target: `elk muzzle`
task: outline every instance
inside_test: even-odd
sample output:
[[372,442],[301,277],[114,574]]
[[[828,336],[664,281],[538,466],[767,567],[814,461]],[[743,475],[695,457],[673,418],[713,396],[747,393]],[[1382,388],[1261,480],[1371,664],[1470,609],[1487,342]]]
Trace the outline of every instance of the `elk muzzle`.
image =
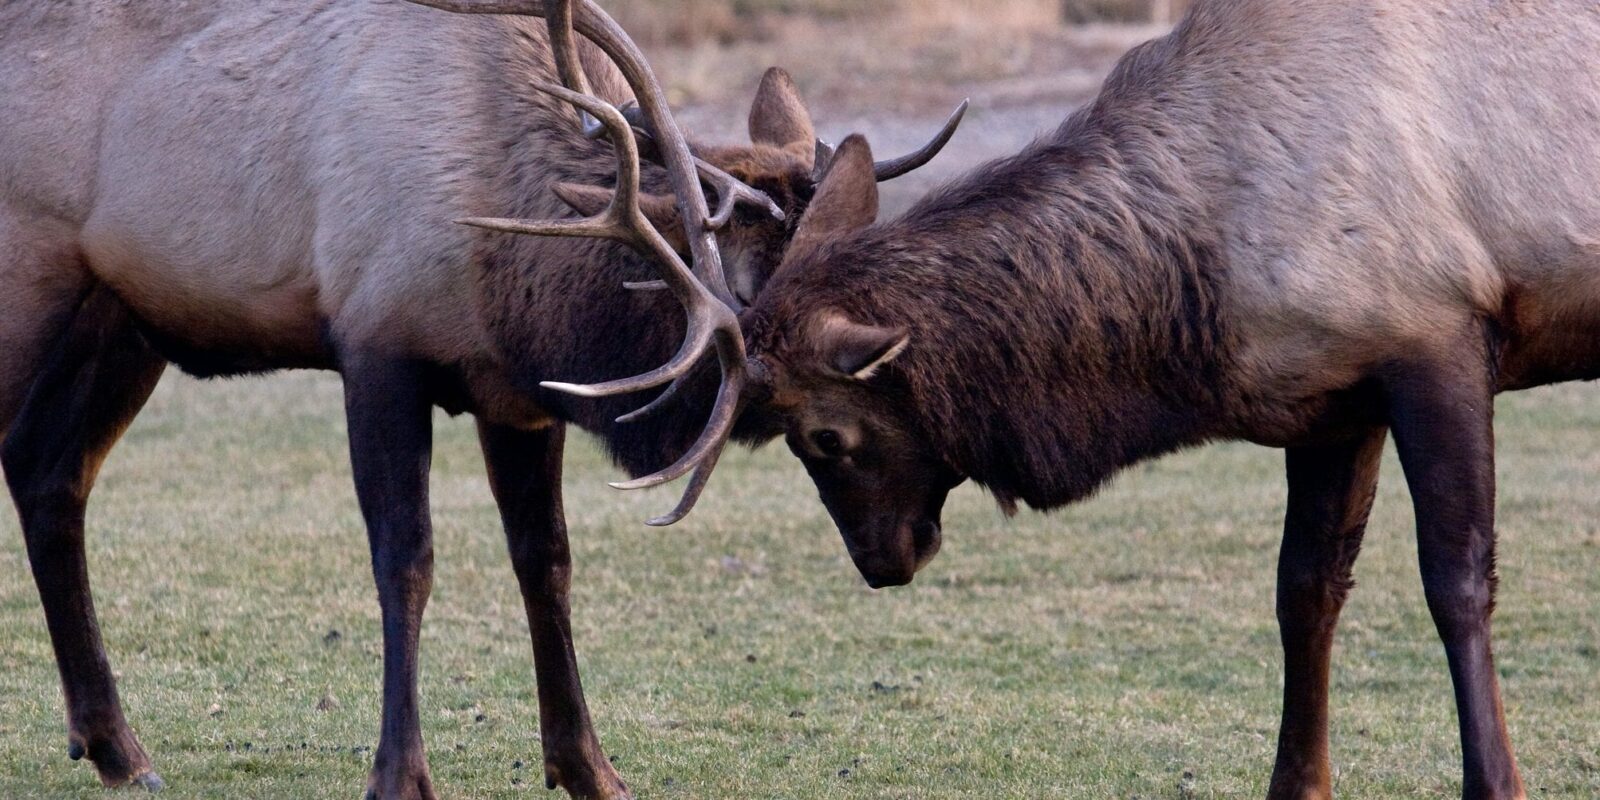
[[[941,512],[951,486],[941,485],[927,488],[925,497],[915,499],[899,509],[872,509],[880,513],[851,514],[862,509],[837,508],[825,496],[824,501],[836,523],[853,562],[868,585],[875,589],[909,584],[920,569],[932,560],[942,546]],[[877,498],[880,502],[890,498]]]

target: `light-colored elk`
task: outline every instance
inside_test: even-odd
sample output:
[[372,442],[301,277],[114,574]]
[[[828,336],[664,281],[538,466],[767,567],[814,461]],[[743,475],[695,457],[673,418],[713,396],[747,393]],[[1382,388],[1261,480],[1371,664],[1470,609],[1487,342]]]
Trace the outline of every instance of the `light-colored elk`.
[[[566,38],[557,69],[544,24],[505,16],[464,16],[383,0],[225,2],[84,0],[72,2],[0,2],[0,452],[63,679],[70,755],[90,758],[104,783],[161,783],[123,713],[95,619],[83,553],[83,513],[98,465],[148,397],[168,360],[206,376],[293,367],[335,368],[343,375],[357,494],[369,530],[384,631],[384,716],[368,790],[375,799],[434,797],[419,730],[416,684],[418,627],[431,587],[432,542],[426,495],[433,406],[474,414],[526,607],[536,663],[546,779],[579,797],[627,797],[589,722],[573,654],[567,600],[571,566],[559,492],[564,423],[593,429],[629,472],[707,464],[682,505],[689,507],[734,420],[725,404],[717,427],[694,445],[717,391],[688,368],[711,340],[741,361],[739,329],[726,309],[757,296],[811,196],[820,148],[795,87],[780,70],[767,73],[750,116],[750,146],[687,146],[638,48],[590,1],[550,5],[595,45]],[[557,217],[606,207],[619,174],[612,146],[581,122],[569,99],[593,109],[627,157],[638,135],[667,169],[622,159],[630,244],[646,244],[654,260],[611,242],[514,238],[450,224],[457,217]],[[543,380],[602,382],[669,363],[680,391],[631,424],[614,419],[638,398],[582,403],[539,387]],[[956,119],[924,149],[881,166],[885,179],[923,164],[948,138]],[[545,3],[464,7],[545,15]],[[610,109],[633,97],[640,113],[622,124]],[[670,292],[629,292],[627,284],[653,284],[665,271]],[[597,99],[551,96],[556,79]],[[690,314],[688,327],[677,301],[722,315]]]

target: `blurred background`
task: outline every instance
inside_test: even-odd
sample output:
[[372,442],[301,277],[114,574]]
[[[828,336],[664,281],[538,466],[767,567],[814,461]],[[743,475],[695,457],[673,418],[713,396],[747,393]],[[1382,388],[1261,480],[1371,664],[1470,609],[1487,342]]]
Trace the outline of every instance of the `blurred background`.
[[835,142],[856,131],[868,135],[878,155],[896,155],[925,141],[963,97],[972,97],[974,106],[953,146],[929,168],[885,186],[885,211],[895,213],[936,183],[982,161],[1012,153],[1040,133],[1053,129],[1071,109],[1089,99],[1118,56],[1136,43],[1163,33],[1188,5],[1189,0],[613,0],[604,4],[646,49],[689,130],[705,142],[742,140],[747,109],[760,75],[768,66],[781,65],[792,73],[809,102],[821,136]]

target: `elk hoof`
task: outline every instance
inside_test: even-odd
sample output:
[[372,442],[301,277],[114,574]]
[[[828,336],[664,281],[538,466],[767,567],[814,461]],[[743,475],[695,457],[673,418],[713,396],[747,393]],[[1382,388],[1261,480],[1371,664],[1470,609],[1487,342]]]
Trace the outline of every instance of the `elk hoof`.
[[83,759],[87,754],[87,748],[83,741],[75,738],[69,741],[67,753],[70,760],[77,761]]
[[598,763],[579,769],[562,770],[557,764],[547,761],[545,765],[546,787],[550,789],[564,788],[573,800],[632,800],[633,795],[608,761],[601,759]]
[[165,788],[165,784],[158,774],[152,771],[144,773],[134,778],[132,782],[135,785],[143,788],[152,793],[161,791]]
[[386,766],[376,766],[369,778],[367,791],[364,796],[370,800],[437,800],[425,762],[419,752],[413,760],[407,759],[405,765],[388,767],[389,760],[380,755],[376,760]]

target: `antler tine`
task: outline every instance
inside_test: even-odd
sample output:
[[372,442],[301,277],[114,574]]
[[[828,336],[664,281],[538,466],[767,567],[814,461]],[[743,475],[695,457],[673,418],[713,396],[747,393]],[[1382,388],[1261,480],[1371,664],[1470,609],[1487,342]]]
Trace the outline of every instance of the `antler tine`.
[[[534,88],[571,104],[587,114],[615,139],[614,146],[618,167],[616,189],[608,210],[637,211],[640,187],[640,160],[638,146],[631,134],[632,128],[620,111],[601,99],[559,85],[540,81],[533,84]],[[674,260],[680,267],[682,263],[674,254]],[[644,228],[654,231],[647,223]]]
[[619,424],[629,424],[649,418],[665,407],[676,395],[689,376],[685,375],[675,380],[646,405],[629,413],[619,416],[614,420]]
[[631,393],[677,381],[692,370],[716,333],[714,314],[704,313],[710,306],[696,291],[703,291],[687,266],[648,220],[639,207],[639,151],[625,113],[603,101],[560,86],[536,82],[535,88],[564,100],[588,112],[603,125],[615,141],[618,164],[617,188],[607,209],[595,218],[575,221],[539,222],[474,219],[467,224],[516,233],[558,236],[593,236],[621,241],[652,253],[666,269],[662,280],[628,287],[672,290],[690,311],[688,331],[678,352],[666,365],[641,375],[600,384],[584,385],[544,381],[543,387],[585,397],[599,397]]
[[660,527],[670,525],[680,520],[692,510],[713,472],[743,405],[741,397],[747,375],[741,370],[730,372],[724,363],[725,378],[719,392],[704,433],[679,461],[657,473],[632,481],[611,484],[614,488],[625,489],[648,488],[672,481],[692,472],[692,477],[679,502],[671,513],[646,521],[648,525]]
[[875,166],[876,181],[881,182],[888,181],[906,174],[927,164],[946,146],[953,136],[970,106],[970,98],[961,102],[936,136],[917,150],[895,159],[877,162]]
[[540,221],[499,218],[473,217],[453,220],[457,224],[498,232],[553,237],[582,238],[601,238],[633,244],[636,237],[631,231],[620,229],[603,219]]
[[[618,158],[617,187],[609,206],[597,216],[578,220],[541,221],[477,217],[456,220],[457,223],[501,232],[544,236],[601,238],[624,242],[639,249],[669,253],[667,269],[689,275],[687,268],[648,222],[639,223],[645,218],[638,210],[639,184],[639,164],[636,144],[629,137],[616,148]],[[535,82],[535,88],[577,106],[604,128],[617,131],[631,130],[621,113],[603,101],[551,83]]]
[[594,95],[581,62],[573,29],[573,9],[571,3],[552,0],[546,3],[547,13],[547,27],[559,77],[562,84],[575,92],[585,95]]
[[[575,91],[588,95],[593,95],[577,56],[576,43],[571,34],[573,27],[570,3],[555,2],[552,9],[535,7],[541,0],[525,0],[521,2],[453,2],[449,0],[411,0],[422,5],[460,13],[509,14],[544,16],[550,24],[552,48],[556,56],[556,65],[563,84]],[[768,195],[753,188],[700,158],[692,157],[698,175],[716,189],[719,199],[717,212],[706,214],[703,225],[711,231],[722,230],[731,219],[738,204],[742,203],[761,208],[778,220],[785,220],[785,213]],[[655,139],[655,126],[651,113],[636,100],[625,104],[621,109],[630,126],[643,130],[645,136]],[[609,132],[591,113],[584,116],[580,123],[581,131],[587,138],[595,139]],[[732,302],[735,298],[730,295],[721,299]]]

